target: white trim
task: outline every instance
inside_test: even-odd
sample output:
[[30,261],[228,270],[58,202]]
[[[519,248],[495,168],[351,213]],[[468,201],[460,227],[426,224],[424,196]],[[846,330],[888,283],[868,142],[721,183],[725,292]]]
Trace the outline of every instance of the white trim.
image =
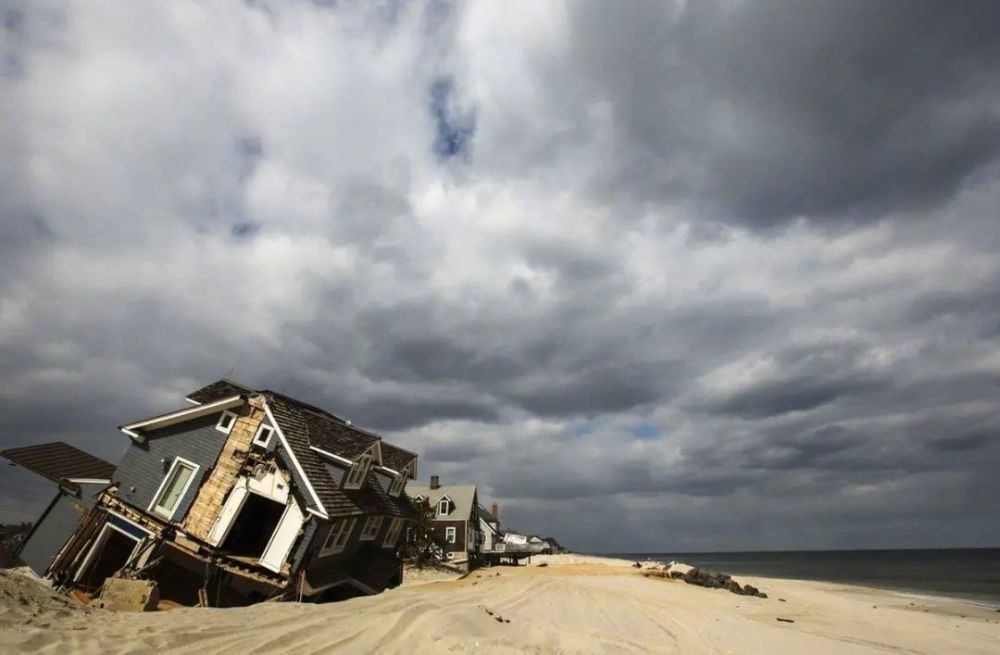
[[[362,488],[366,480],[374,462],[373,456],[369,453],[370,449],[364,452],[351,466],[348,470],[343,483],[343,489],[353,490]],[[360,471],[360,475],[355,475],[356,471]],[[357,476],[357,480],[353,479]]]
[[[236,413],[226,410],[224,410],[221,414],[215,427],[216,430],[227,435],[230,434],[238,419],[238,415]],[[225,428],[221,427],[225,420],[229,419],[229,425]]]
[[405,523],[404,519],[396,517],[392,520],[382,543],[382,547],[385,548],[394,547],[398,542],[400,534]]
[[[454,526],[447,526],[445,529],[445,542],[451,544],[457,544],[457,528]],[[449,540],[449,532],[453,536]]]
[[[331,524],[331,529],[326,538],[323,545],[320,550],[319,556],[321,557],[342,552],[346,547],[357,521],[357,517],[343,517],[334,520]],[[338,522],[341,522],[339,530],[336,530],[336,537],[331,545],[331,537],[334,537],[335,529]],[[338,545],[340,541],[344,542]]]
[[268,418],[270,423],[274,428],[292,463],[301,476],[310,495],[319,507],[321,514],[309,509],[313,513],[324,518],[328,518],[325,508],[316,493],[307,475],[306,475],[293,451],[289,445],[280,425],[275,419],[266,400],[263,403],[265,412]]
[[[166,473],[150,504],[146,510],[158,517],[168,521],[172,521],[187,492],[193,483],[197,474],[200,469],[200,465],[181,457],[177,456]],[[169,515],[159,512],[157,506],[166,483],[170,478],[179,463],[192,467],[192,471],[179,494],[176,504],[170,511]]]
[[[294,497],[290,495],[284,510],[263,552],[258,560],[258,564],[280,574],[282,568],[289,556],[302,525],[304,516]],[[280,561],[276,566],[266,560],[277,538],[285,537],[287,546],[281,556]],[[298,517],[294,518],[295,513]]]
[[355,578],[350,577],[345,581],[349,584],[353,585],[361,591],[370,595],[376,595],[380,592],[366,585]]
[[153,534],[151,530],[132,520],[123,515],[122,515],[110,510],[106,510],[108,514],[117,518],[132,525],[137,528],[143,531],[149,536]]
[[150,531],[137,523],[112,511],[107,511],[108,516],[113,516],[130,524],[143,531],[147,536],[143,538],[139,538],[115,526],[105,519],[105,522],[80,566],[78,567],[73,579],[74,583],[78,581],[89,567],[98,548],[106,542],[109,530],[114,530],[127,537],[135,541],[136,545],[129,555],[127,561],[131,561],[143,541],[153,535]]
[[[257,431],[253,440],[253,445],[261,446],[266,449],[269,445],[275,431],[273,426],[266,424],[262,422],[259,426]],[[268,432],[267,438],[262,441],[260,439],[261,435],[266,429]]]
[[344,457],[322,449],[314,445],[310,445],[310,449],[320,454],[335,460],[341,463],[349,465],[353,463],[350,459]]
[[74,483],[85,484],[107,484],[111,482],[111,479],[83,478],[67,478],[67,481]]
[[380,437],[379,440],[375,443],[374,447],[376,451],[376,456],[374,464],[381,466],[382,462],[381,439]]
[[446,495],[442,495],[437,502],[435,512],[437,517],[444,516],[449,516],[454,510],[450,509],[448,512],[442,513],[440,512],[441,502],[446,500],[449,504],[449,508],[456,505],[454,501],[450,497]]
[[192,405],[199,406],[203,404],[201,402],[194,400],[189,397],[185,397],[184,400],[192,404]]
[[366,519],[359,537],[359,541],[374,541],[382,527],[383,521],[383,517],[379,515],[369,515]]
[[207,415],[219,410],[223,410],[243,403],[243,397],[238,395],[211,403],[190,408],[120,426],[121,431],[132,436],[136,428],[146,428],[151,426],[166,425],[183,421],[189,419]]
[[376,465],[375,468],[378,468],[385,472],[390,474],[391,475],[397,475],[400,473],[399,472],[393,469],[383,465]]

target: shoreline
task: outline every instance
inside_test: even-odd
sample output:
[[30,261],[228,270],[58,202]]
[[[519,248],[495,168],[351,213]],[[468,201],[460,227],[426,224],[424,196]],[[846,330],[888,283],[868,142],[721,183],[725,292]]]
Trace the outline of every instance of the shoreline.
[[[1000,611],[1000,597],[994,598],[973,597],[950,594],[946,591],[901,585],[879,585],[860,581],[813,577],[793,577],[755,573],[708,566],[702,568],[711,569],[737,577],[760,580],[796,581],[813,582],[889,593],[902,598],[944,602],[954,602],[982,609]],[[672,561],[691,563],[683,560],[631,559],[622,556],[628,554],[580,554],[581,556],[625,562],[631,566],[637,561],[665,565]],[[784,551],[766,551],[778,554]],[[993,550],[984,548],[979,550]],[[718,553],[708,553],[713,555]]]

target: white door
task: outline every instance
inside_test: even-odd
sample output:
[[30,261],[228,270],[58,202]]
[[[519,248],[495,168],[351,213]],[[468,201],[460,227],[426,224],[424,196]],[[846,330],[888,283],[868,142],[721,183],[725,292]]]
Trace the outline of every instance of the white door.
[[258,564],[279,573],[302,526],[304,517],[294,497],[290,496],[284,512]]
[[246,498],[248,491],[246,487],[241,485],[234,488],[229,496],[209,534],[208,541],[212,546],[218,546],[225,538],[235,518],[242,506]]

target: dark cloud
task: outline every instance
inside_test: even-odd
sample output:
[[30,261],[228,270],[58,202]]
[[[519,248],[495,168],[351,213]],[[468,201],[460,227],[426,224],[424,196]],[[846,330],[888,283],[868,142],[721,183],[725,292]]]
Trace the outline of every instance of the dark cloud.
[[1000,52],[1000,12],[994,2],[964,2],[960,10],[937,2],[788,2],[751,2],[646,3],[624,7],[602,3],[574,3],[571,7],[571,54],[566,68],[555,68],[546,83],[564,75],[571,81],[552,86],[554,93],[576,92],[575,102],[609,102],[622,141],[596,181],[604,194],[633,196],[653,202],[688,197],[701,206],[717,208],[728,221],[764,227],[806,216],[825,221],[878,218],[886,212],[934,207],[952,197],[969,175],[996,158],[1000,141],[1000,122],[994,110],[1000,91],[993,69]]
[[[997,11],[994,3],[866,2],[781,3],[766,1],[640,4],[493,5],[258,3],[209,6],[178,21],[170,3],[154,11],[35,3],[4,12],[4,117],[0,156],[0,446],[63,439],[115,462],[127,443],[114,426],[184,405],[184,394],[226,375],[329,408],[421,454],[421,475],[479,484],[481,499],[499,501],[504,522],[524,530],[554,534],[577,550],[793,548],[996,545],[1000,318],[1000,234],[997,228]],[[0,521],[30,518],[48,499],[22,470],[0,466]]]

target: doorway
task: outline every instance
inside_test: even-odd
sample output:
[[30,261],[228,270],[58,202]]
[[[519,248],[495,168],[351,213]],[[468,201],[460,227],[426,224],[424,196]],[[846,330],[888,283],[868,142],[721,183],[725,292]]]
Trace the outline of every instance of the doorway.
[[236,559],[251,559],[255,562],[262,556],[285,510],[285,505],[253,493],[249,493],[221,546],[221,551]]
[[97,588],[101,587],[105,579],[112,576],[128,562],[136,548],[139,540],[109,525],[105,525],[93,551],[88,557],[89,565],[79,581],[85,586]]

